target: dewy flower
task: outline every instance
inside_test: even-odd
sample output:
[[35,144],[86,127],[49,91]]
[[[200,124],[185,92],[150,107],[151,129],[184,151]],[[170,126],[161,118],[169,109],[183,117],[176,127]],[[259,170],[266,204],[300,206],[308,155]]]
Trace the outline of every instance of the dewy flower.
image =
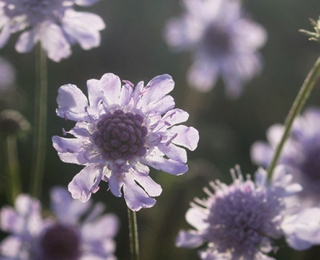
[[291,182],[291,177],[284,167],[277,167],[269,186],[266,173],[262,168],[257,171],[254,182],[248,177],[244,180],[238,168],[237,173],[233,172],[233,183],[228,186],[222,182],[210,183],[216,193],[212,193],[209,189],[204,189],[209,198],[201,200],[196,198],[191,208],[187,211],[186,219],[196,230],[180,231],[176,241],[177,247],[195,248],[207,243],[207,247],[199,251],[200,258],[207,260],[217,259],[234,260],[242,259],[249,260],[272,260],[266,254],[275,249],[271,241],[284,235],[289,245],[295,249],[300,250],[308,248],[313,244],[320,242],[319,228],[320,208],[308,209],[298,215],[292,215],[284,202],[284,198],[301,190],[301,186]]
[[90,203],[84,204],[78,201],[72,199],[68,191],[64,188],[56,187],[51,190],[51,200],[54,217],[43,219],[41,215],[41,206],[38,200],[32,198],[28,195],[24,194],[18,196],[15,203],[15,209],[8,206],[3,207],[0,212],[1,220],[0,225],[2,230],[11,234],[0,243],[0,259],[7,260],[107,260],[114,260],[115,243],[113,239],[118,229],[118,218],[111,214],[101,215],[103,208],[102,204],[96,204],[86,218],[83,223],[79,223],[79,218],[89,209]]
[[[279,164],[284,164],[289,168],[295,182],[300,183],[303,188],[302,192],[298,194],[302,206],[320,206],[319,198],[320,194],[320,120],[320,108],[308,108],[303,114],[303,115],[295,119],[293,126],[291,135],[286,142],[281,154],[279,161]],[[258,141],[253,144],[251,150],[251,157],[253,162],[263,167],[267,167],[269,164],[282,135],[284,130],[284,126],[279,124],[275,124],[268,129],[267,136],[269,143]]]
[[90,198],[91,194],[97,191],[101,180],[108,182],[111,192],[118,197],[122,197],[121,188],[128,207],[135,211],[144,208],[152,207],[155,203],[155,199],[151,198],[160,195],[162,191],[161,186],[154,182],[149,176],[149,166],[176,175],[187,172],[187,155],[184,147],[193,150],[197,147],[199,136],[198,131],[192,127],[188,127],[184,125],[175,125],[188,120],[188,113],[180,109],[174,108],[174,100],[168,93],[174,89],[174,82],[169,74],[155,77],[145,86],[143,82],[139,82],[135,87],[131,82],[125,81],[122,86],[119,77],[111,73],[103,74],[100,80],[92,79],[87,81],[88,99],[76,85],[69,84],[60,87],[57,100],[58,104],[57,115],[63,118],[76,121],[76,126],[68,132],[77,138],[53,137],[53,146],[57,150],[61,160],[68,163],[80,164],[86,166],[73,179],[68,187],[73,197],[84,202]]
[[78,42],[83,49],[87,50],[100,45],[100,36],[99,31],[106,27],[101,17],[95,14],[86,12],[78,12],[73,9],[74,5],[85,6],[92,5],[99,0],[5,0],[0,0],[0,48],[6,44],[11,34],[22,31],[24,31],[19,37],[15,47],[18,52],[23,53],[30,52],[36,43],[40,42],[42,47],[46,52],[49,58],[57,62],[64,58],[71,56],[71,49],[70,45]]
[[241,3],[237,0],[183,0],[186,11],[182,17],[169,20],[165,30],[165,37],[168,44],[175,51],[191,51],[193,54],[193,64],[189,70],[188,75],[188,81],[190,85],[200,91],[208,91],[213,88],[220,73],[225,83],[227,92],[230,97],[236,98],[241,94],[244,83],[249,80],[261,70],[261,60],[257,50],[264,45],[266,38],[266,33],[263,27],[253,22],[246,16],[241,8]]

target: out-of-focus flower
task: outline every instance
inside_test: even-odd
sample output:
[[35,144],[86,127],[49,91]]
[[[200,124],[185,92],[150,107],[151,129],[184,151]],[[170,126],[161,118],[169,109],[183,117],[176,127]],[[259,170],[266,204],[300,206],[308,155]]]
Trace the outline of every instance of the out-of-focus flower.
[[79,223],[79,218],[90,208],[90,203],[84,204],[78,201],[72,199],[68,191],[63,188],[56,187],[51,190],[51,200],[53,213],[55,218],[49,218],[43,219],[41,215],[41,206],[38,200],[32,198],[28,195],[24,194],[18,196],[15,203],[15,209],[7,206],[3,207],[0,212],[1,220],[0,225],[2,230],[11,234],[0,243],[0,259],[13,260],[101,260],[116,260],[113,254],[115,250],[115,244],[113,238],[118,230],[118,220],[114,215],[110,214],[101,215],[104,207],[100,204],[96,204],[83,223]]
[[[295,119],[292,129],[291,135],[284,145],[278,164],[284,164],[289,169],[294,181],[300,183],[303,188],[303,191],[296,195],[300,198],[301,206],[320,206],[319,198],[320,194],[320,108],[308,108],[303,114],[303,115]],[[253,144],[251,148],[251,157],[253,162],[265,168],[269,165],[276,148],[282,136],[284,130],[284,126],[279,124],[275,124],[268,129],[267,136],[269,143],[258,141]]]
[[0,58],[0,93],[7,91],[8,89],[14,85],[16,74],[16,72],[13,66],[5,59],[1,57]]
[[237,0],[183,0],[186,11],[182,17],[169,20],[165,32],[165,37],[168,44],[174,51],[191,51],[193,54],[193,64],[189,70],[188,75],[188,81],[190,85],[200,91],[208,91],[213,88],[220,73],[226,85],[227,94],[231,97],[236,98],[241,94],[244,83],[249,80],[261,70],[261,60],[257,50],[265,44],[266,38],[266,33],[263,27],[253,22],[246,16],[241,8],[241,3]]
[[197,230],[180,231],[176,241],[177,247],[195,248],[207,242],[207,247],[199,252],[200,259],[222,259],[271,260],[266,254],[273,250],[272,240],[277,239],[284,235],[290,246],[298,250],[305,249],[320,242],[320,235],[314,235],[320,232],[320,208],[307,209],[301,213],[293,215],[283,199],[301,190],[301,186],[291,182],[291,175],[287,173],[285,167],[277,167],[269,186],[266,173],[262,168],[257,171],[254,182],[248,177],[244,180],[238,168],[237,176],[233,171],[233,183],[228,186],[222,182],[210,183],[216,193],[212,193],[209,189],[204,189],[209,198],[201,200],[196,198],[186,215],[186,220]]
[[149,176],[149,166],[176,175],[187,172],[187,155],[184,147],[193,150],[197,147],[199,136],[198,131],[192,127],[188,127],[184,125],[175,125],[188,120],[188,112],[175,108],[173,97],[167,94],[174,89],[174,82],[169,74],[155,77],[145,86],[143,82],[139,82],[135,87],[131,82],[125,81],[122,86],[119,77],[111,73],[103,74],[100,80],[92,79],[87,82],[88,98],[74,85],[69,84],[60,87],[57,100],[58,104],[57,115],[63,118],[72,120],[77,122],[75,127],[66,133],[72,134],[75,138],[53,137],[53,146],[57,150],[61,160],[68,163],[80,164],[86,166],[73,179],[69,185],[69,190],[74,198],[85,202],[90,198],[91,194],[97,191],[101,180],[108,182],[111,192],[118,197],[122,197],[121,188],[123,191],[125,200],[129,208],[136,211],[142,208],[152,207],[155,203],[155,199],[151,198],[160,195],[162,191],[161,186],[154,182]]
[[0,48],[6,44],[11,34],[22,31],[24,31],[19,37],[15,47],[18,52],[23,53],[30,52],[36,43],[40,42],[42,47],[46,52],[49,58],[57,62],[64,58],[71,56],[71,49],[70,45],[78,42],[83,49],[87,50],[100,45],[100,36],[99,31],[106,27],[101,17],[95,14],[86,12],[78,12],[73,9],[74,5],[85,6],[91,5],[97,2],[97,0],[5,0],[0,0]]

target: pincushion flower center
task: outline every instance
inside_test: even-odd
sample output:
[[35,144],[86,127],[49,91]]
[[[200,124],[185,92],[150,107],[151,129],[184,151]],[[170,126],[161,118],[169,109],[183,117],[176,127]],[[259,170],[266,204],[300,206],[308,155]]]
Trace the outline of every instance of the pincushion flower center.
[[56,259],[65,260],[78,260],[81,254],[80,249],[80,243],[81,243],[79,235],[77,231],[72,227],[59,224],[55,224],[47,229],[41,238],[40,243],[42,254],[41,259],[52,260],[58,260]]
[[215,54],[213,55],[225,54],[229,52],[231,48],[231,39],[230,34],[226,29],[221,26],[217,25],[210,25],[206,30],[204,36],[204,46],[206,50],[210,53]]
[[145,155],[147,151],[145,144],[146,137],[148,132],[147,127],[143,125],[144,119],[141,115],[129,112],[125,113],[121,110],[117,110],[112,113],[108,114],[97,123],[97,131],[93,133],[92,138],[96,146],[99,147],[103,159],[108,160],[118,160],[116,159],[130,160],[137,156],[141,157]]
[[306,156],[306,158],[301,167],[302,168],[302,172],[305,173],[305,178],[306,178],[313,182],[320,182],[320,147],[315,147],[309,151]]

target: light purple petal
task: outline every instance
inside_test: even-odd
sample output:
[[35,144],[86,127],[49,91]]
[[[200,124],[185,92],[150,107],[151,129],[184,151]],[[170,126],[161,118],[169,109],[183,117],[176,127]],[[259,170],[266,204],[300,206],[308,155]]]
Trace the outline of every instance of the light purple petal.
[[206,221],[207,217],[208,217],[204,211],[198,208],[194,208],[192,207],[187,211],[186,216],[186,218],[187,222],[198,230],[200,231],[203,230],[208,227],[208,223]]
[[18,40],[15,46],[16,51],[22,53],[26,53],[31,51],[34,46],[36,42],[35,36],[35,32],[33,31],[25,31],[20,35]]
[[19,259],[21,258],[17,258],[21,253],[22,249],[21,244],[22,246],[22,242],[20,238],[21,237],[10,236],[1,241],[0,248],[1,255],[8,257],[11,257],[9,258],[2,258],[0,257],[1,260],[15,259]]
[[61,86],[58,91],[57,103],[59,108],[56,111],[58,116],[59,116],[66,119],[76,121],[82,120],[87,121],[89,120],[86,113],[85,109],[88,105],[88,101],[86,97],[83,93],[77,86],[71,84],[67,84],[62,86]]
[[4,231],[10,232],[15,234],[19,234],[23,231],[24,227],[24,219],[13,210],[12,208],[8,207],[4,207],[1,209],[0,216],[0,221],[1,229]]
[[172,91],[174,87],[174,81],[173,81],[171,76],[166,74],[164,75],[158,76],[154,78],[145,86],[143,95],[137,105],[144,113],[146,113],[152,109],[152,104],[156,103],[163,98],[168,93]]
[[112,174],[109,180],[109,186],[110,190],[116,197],[120,197],[122,196],[121,189],[124,183],[123,180],[123,173],[114,173],[116,174]]
[[174,134],[178,134],[172,141],[172,143],[183,146],[187,148],[192,151],[195,150],[198,144],[199,138],[199,131],[192,127],[188,127],[183,125],[178,125],[180,126],[174,126],[167,131]]
[[133,179],[140,184],[140,186],[146,191],[149,196],[153,197],[158,196],[162,193],[162,189],[161,186],[151,179],[150,176],[143,173],[135,172],[136,171],[131,171]]
[[100,182],[102,179],[98,177],[101,170],[100,168],[93,164],[94,165],[91,165],[87,166],[78,173],[72,180],[69,184],[68,189],[74,199],[78,199],[82,202],[86,202],[90,199],[92,191],[93,192],[95,192],[97,186]]
[[169,95],[166,96],[157,102],[153,104],[149,107],[149,111],[156,111],[157,114],[163,114],[167,112],[169,110],[174,108],[175,104],[173,97]]
[[272,148],[267,143],[258,141],[251,146],[251,150],[250,152],[251,156],[251,160],[256,164],[260,165],[263,167],[267,167],[271,160],[274,152]]
[[121,82],[119,77],[111,73],[105,73],[100,80],[100,87],[103,92],[105,99],[108,105],[119,104],[120,102],[120,98],[119,100],[121,89]]
[[88,50],[94,47],[98,47],[100,44],[100,35],[99,31],[105,28],[105,25],[101,17],[97,15],[92,13],[82,12],[77,12],[71,9],[70,9],[65,12],[62,22],[63,29],[68,36],[77,41],[84,50]]
[[7,42],[10,37],[11,33],[10,28],[10,24],[6,24],[2,29],[0,35],[0,48],[2,48]]
[[169,144],[164,144],[160,143],[157,147],[158,147],[160,151],[164,153],[167,157],[173,160],[178,161],[185,163],[187,162],[187,154],[184,148],[178,147],[171,143]]
[[69,57],[71,54],[71,50],[70,45],[66,39],[61,29],[58,25],[51,23],[44,23],[46,24],[42,24],[37,33],[38,36],[43,48],[46,52],[49,58],[58,63],[61,59]]
[[201,236],[195,231],[187,231],[181,230],[179,233],[177,238],[176,239],[175,244],[177,247],[190,248],[195,248],[203,244],[204,242]]
[[88,162],[84,156],[84,151],[82,151],[83,141],[82,139],[70,138],[64,138],[57,136],[53,136],[52,138],[53,146],[57,151],[60,158],[63,162],[83,165],[87,163]]
[[188,169],[187,165],[185,163],[176,161],[170,159],[166,159],[162,157],[158,156],[147,156],[149,157],[145,159],[145,163],[151,167],[171,174],[178,175],[185,173]]
[[93,79],[91,79],[87,81],[87,83],[88,97],[90,105],[90,113],[95,114],[97,114],[99,110],[99,105],[103,99],[101,90],[99,80]]
[[79,201],[72,198],[70,193],[65,188],[59,187],[55,187],[51,189],[50,193],[51,203],[51,207],[56,217],[60,223],[71,224],[76,224],[80,217],[82,215],[87,211],[91,203],[87,202],[88,203],[83,203]]
[[189,115],[186,111],[179,109],[171,109],[173,110],[169,110],[162,118],[158,125],[154,129],[153,131],[156,132],[160,130],[163,131],[163,129],[166,129],[176,124],[187,121]]
[[127,205],[130,209],[134,211],[138,211],[142,208],[149,208],[153,206],[155,204],[156,200],[152,198],[150,198],[146,192],[138,185],[137,185],[133,179],[129,177],[124,179],[123,191],[125,200]]
[[80,6],[90,6],[98,2],[99,1],[101,0],[75,0],[75,4],[79,5]]

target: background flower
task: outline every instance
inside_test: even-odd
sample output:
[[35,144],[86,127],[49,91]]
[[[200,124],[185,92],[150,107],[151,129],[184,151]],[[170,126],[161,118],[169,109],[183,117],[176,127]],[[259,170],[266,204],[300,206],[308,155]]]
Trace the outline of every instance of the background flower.
[[135,211],[144,208],[152,207],[156,202],[152,197],[161,195],[161,186],[154,182],[149,176],[149,166],[175,175],[184,174],[187,170],[187,155],[184,147],[193,150],[197,147],[199,135],[196,129],[182,125],[175,125],[188,120],[188,115],[185,111],[175,108],[173,98],[168,94],[174,87],[174,82],[169,74],[155,77],[145,86],[143,82],[139,82],[135,87],[131,82],[125,81],[122,86],[119,77],[111,73],[103,74],[100,80],[92,79],[87,82],[88,94],[88,100],[82,92],[74,85],[65,85],[60,88],[57,100],[58,104],[57,115],[63,118],[72,120],[77,122],[76,126],[67,133],[74,135],[75,139],[64,138],[56,136],[52,138],[54,147],[58,152],[60,159],[65,162],[87,166],[77,174],[69,184],[69,190],[74,198],[79,199],[84,202],[88,200],[93,192],[97,191],[101,180],[109,182],[109,188],[115,196],[120,197],[122,188],[128,207]]
[[[1,209],[1,229],[11,234],[0,243],[1,259],[13,260],[87,260],[91,259],[100,260],[115,260],[114,252],[116,247],[113,239],[118,229],[118,219],[112,214],[107,214],[101,215],[104,208],[101,204],[97,204],[90,209],[90,203],[84,204],[78,201],[73,200],[66,189],[58,187],[51,189],[52,217],[41,218],[41,206],[39,202],[28,195],[24,194],[18,196],[15,205],[15,209],[7,206]],[[87,212],[89,212],[84,220],[80,222],[80,218]]]
[[174,18],[168,21],[165,33],[165,37],[168,44],[173,50],[180,51],[191,51],[193,54],[193,64],[188,73],[188,83],[200,91],[208,91],[213,88],[216,82],[220,73],[226,85],[228,95],[233,98],[237,97],[241,94],[244,83],[249,80],[261,70],[261,61],[257,50],[263,46],[266,40],[266,33],[263,27],[253,22],[246,16],[241,8],[241,2],[237,0],[184,0],[183,3],[186,10],[184,15],[180,18]]
[[100,36],[99,31],[105,28],[104,22],[98,15],[86,12],[78,12],[73,9],[74,5],[85,6],[94,4],[98,0],[29,0],[25,1],[15,0],[0,0],[0,47],[3,47],[7,42],[11,34],[27,29],[19,37],[15,47],[18,52],[23,53],[31,51],[35,44],[40,42],[42,47],[46,52],[49,58],[57,62],[64,58],[71,56],[71,50],[70,45],[78,42],[83,49],[87,50],[100,45]]

